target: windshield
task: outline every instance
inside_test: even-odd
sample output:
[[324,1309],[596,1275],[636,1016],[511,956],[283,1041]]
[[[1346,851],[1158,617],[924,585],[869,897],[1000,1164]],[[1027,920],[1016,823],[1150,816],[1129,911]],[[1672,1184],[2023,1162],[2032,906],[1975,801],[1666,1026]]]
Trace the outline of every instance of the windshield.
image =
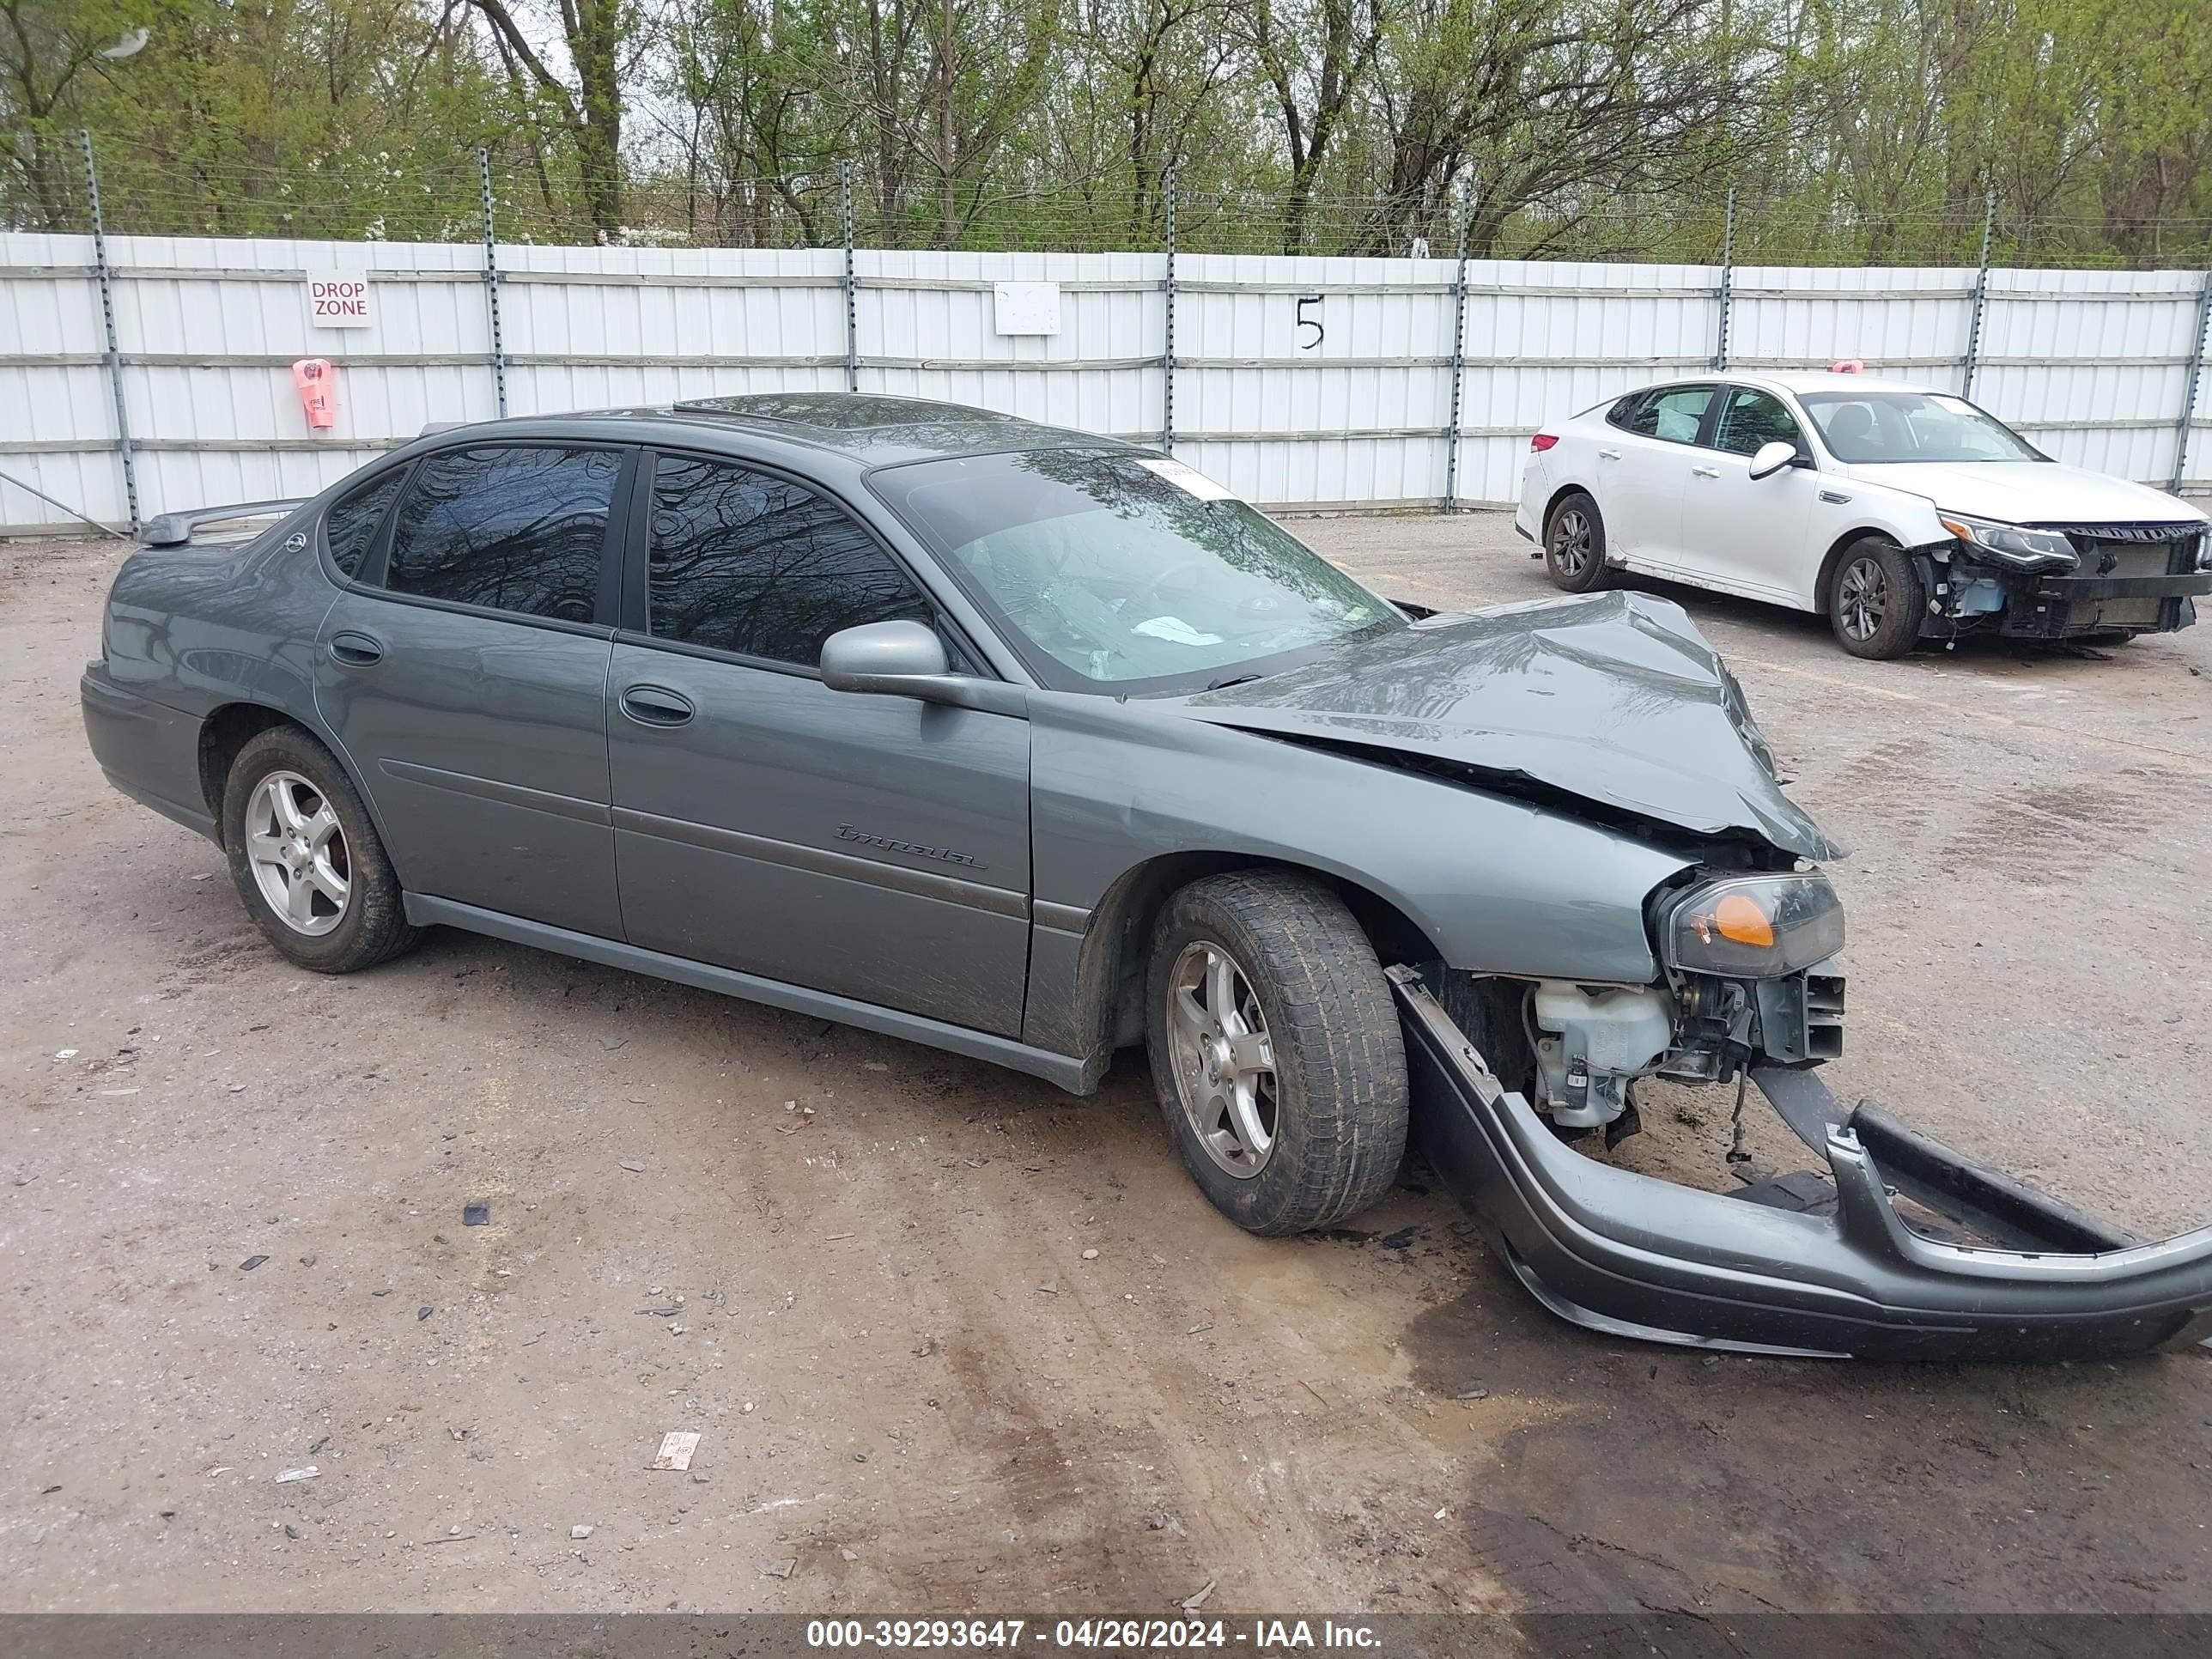
[[2047,459],[2009,429],[1964,399],[1949,394],[1870,391],[1805,392],[1800,399],[1837,459],[1850,464],[1917,462],[1957,463],[2040,461]]
[[1374,629],[1407,626],[1403,614],[1323,560],[1265,516],[1179,463],[1128,452],[1054,449],[934,460],[882,470],[870,483],[980,599],[1030,647],[1022,655],[1046,684],[1070,690],[1110,685],[1116,691],[1182,690],[1291,665],[1277,659]]

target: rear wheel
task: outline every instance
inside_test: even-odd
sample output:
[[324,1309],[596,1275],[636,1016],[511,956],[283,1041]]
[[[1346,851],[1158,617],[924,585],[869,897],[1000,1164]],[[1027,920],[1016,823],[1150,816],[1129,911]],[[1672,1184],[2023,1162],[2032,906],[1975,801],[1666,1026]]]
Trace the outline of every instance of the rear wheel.
[[355,787],[326,747],[297,726],[279,726],[259,733],[243,745],[227,777],[223,802],[223,841],[235,884],[250,914],[277,951],[299,965],[325,973],[346,973],[374,965],[412,946],[420,932],[405,921],[401,890]]
[[1155,930],[1147,977],[1147,1049],[1164,1116],[1188,1171],[1218,1208],[1248,1231],[1273,1237],[1328,1225],[1375,1203],[1390,1189],[1404,1153],[1407,1126],[1407,1071],[1395,1007],[1376,953],[1345,904],[1323,885],[1287,873],[1251,872],[1207,878],[1172,896]]
[[1927,600],[1923,584],[1911,559],[1894,544],[1868,537],[1849,545],[1837,560],[1830,582],[1826,609],[1834,636],[1847,653],[1866,659],[1887,659],[1906,655],[1917,641]]
[[1545,527],[1544,556],[1547,576],[1555,586],[1570,592],[1587,592],[1602,585],[1606,578],[1606,538],[1602,521],[1594,500],[1584,492],[1573,491],[1562,497],[1551,509]]

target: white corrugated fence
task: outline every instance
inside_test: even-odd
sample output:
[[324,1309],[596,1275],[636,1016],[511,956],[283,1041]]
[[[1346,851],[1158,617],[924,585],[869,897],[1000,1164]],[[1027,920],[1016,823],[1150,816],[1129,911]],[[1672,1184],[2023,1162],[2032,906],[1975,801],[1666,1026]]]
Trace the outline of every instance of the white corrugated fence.
[[[2183,413],[2203,343],[2208,277],[2201,272],[1735,268],[1704,267],[1474,260],[1399,259],[1200,255],[856,252],[848,293],[843,251],[497,246],[495,288],[479,246],[110,237],[106,287],[116,336],[112,361],[93,238],[0,233],[0,469],[31,489],[0,479],[0,532],[67,526],[69,508],[112,525],[161,510],[311,492],[432,422],[480,419],[519,415],[757,391],[846,386],[977,404],[1056,423],[1159,443],[1248,499],[1280,507],[1413,507],[1510,501],[1530,431],[1646,380],[1713,367],[1724,346],[1731,367],[1815,367],[1854,356],[1870,370],[1960,387],[2062,459],[2163,486],[2212,477],[2212,375],[2196,374],[2195,409]],[[368,276],[370,326],[320,327],[311,321],[308,277],[323,272]],[[1003,333],[997,283],[1056,284],[1056,329]],[[309,428],[289,369],[303,356],[337,365],[335,425]]]

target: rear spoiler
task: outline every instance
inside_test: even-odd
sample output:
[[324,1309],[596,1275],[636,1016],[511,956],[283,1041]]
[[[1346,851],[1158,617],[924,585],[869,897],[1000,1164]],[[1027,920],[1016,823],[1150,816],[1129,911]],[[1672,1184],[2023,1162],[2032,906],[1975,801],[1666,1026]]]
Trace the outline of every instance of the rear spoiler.
[[188,512],[164,514],[149,521],[143,531],[143,540],[149,546],[168,547],[189,544],[197,528],[208,524],[252,519],[278,517],[306,503],[311,497],[280,499],[205,507]]

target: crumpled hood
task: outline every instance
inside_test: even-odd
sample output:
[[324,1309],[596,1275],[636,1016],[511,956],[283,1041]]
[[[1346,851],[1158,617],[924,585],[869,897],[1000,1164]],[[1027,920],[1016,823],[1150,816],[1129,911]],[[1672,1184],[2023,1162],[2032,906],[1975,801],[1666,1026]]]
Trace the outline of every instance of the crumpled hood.
[[1705,835],[1749,832],[1786,851],[1813,859],[1840,858],[1844,851],[1783,793],[1738,684],[1678,604],[1644,594],[1618,591],[1450,616],[1358,641],[1301,668],[1185,700],[1188,715],[1255,732],[1436,759]]
[[2016,524],[2146,522],[2203,522],[2204,515],[2190,504],[2162,491],[2110,476],[2054,462],[1863,464],[1850,469],[1854,477],[1925,496],[1940,509]]

